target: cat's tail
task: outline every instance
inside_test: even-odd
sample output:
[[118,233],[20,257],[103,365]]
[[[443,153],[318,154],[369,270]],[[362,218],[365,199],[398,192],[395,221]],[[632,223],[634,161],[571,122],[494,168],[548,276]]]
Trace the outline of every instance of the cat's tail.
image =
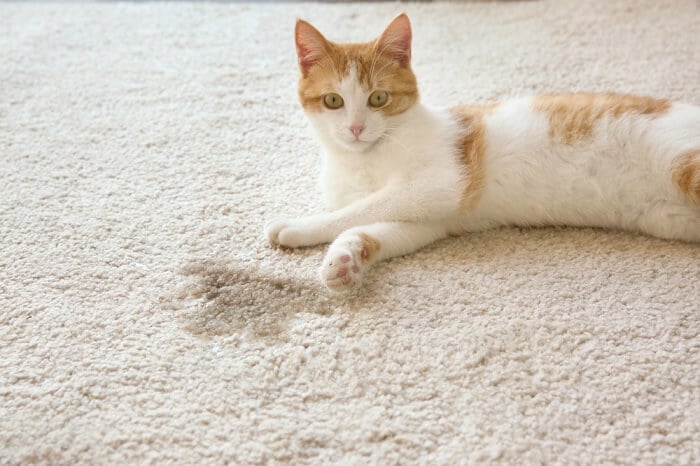
[[691,201],[700,206],[700,149],[692,149],[674,158],[672,172],[674,182],[683,194]]

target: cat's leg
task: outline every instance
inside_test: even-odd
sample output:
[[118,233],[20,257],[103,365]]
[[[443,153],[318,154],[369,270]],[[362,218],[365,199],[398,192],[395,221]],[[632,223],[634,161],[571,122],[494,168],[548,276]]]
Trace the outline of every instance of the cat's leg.
[[645,233],[660,238],[693,242],[700,242],[700,206],[689,204],[688,205],[670,202],[661,202],[649,208],[638,220],[638,228]]
[[320,273],[322,282],[331,290],[337,292],[347,292],[360,284],[365,273],[373,263],[393,257],[409,253],[448,235],[445,226],[439,223],[381,222],[352,228],[344,232],[331,244],[323,261]]
[[279,218],[266,223],[264,228],[267,239],[272,244],[290,248],[303,247],[332,242],[339,234],[351,227],[383,221],[397,220],[389,217],[377,218],[369,213],[373,207],[385,201],[388,196],[381,196],[381,191],[335,211],[325,212],[297,218]]
[[317,245],[331,242],[336,238],[339,233],[338,228],[333,225],[333,220],[332,213],[325,213],[299,218],[279,218],[266,223],[264,228],[266,237],[271,244],[292,248]]
[[265,233],[270,243],[293,248],[330,242],[343,232],[353,227],[382,222],[413,222],[418,223],[429,222],[433,219],[453,217],[459,208],[461,191],[449,187],[439,188],[407,190],[404,185],[386,187],[336,211],[295,219],[285,219],[272,221],[265,226]]

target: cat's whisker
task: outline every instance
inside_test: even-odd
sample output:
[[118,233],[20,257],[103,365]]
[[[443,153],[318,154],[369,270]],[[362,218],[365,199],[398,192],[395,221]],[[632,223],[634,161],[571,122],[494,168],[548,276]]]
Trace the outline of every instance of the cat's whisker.
[[[388,67],[392,65],[392,64],[390,61],[382,66],[377,73],[377,75],[381,75],[382,72]],[[387,76],[388,79],[393,78],[391,77],[395,76],[395,73],[390,74],[392,75]]]
[[403,141],[402,141],[398,138],[388,132],[390,130],[388,130],[378,139],[381,140],[385,139],[394,143],[400,147],[404,150],[408,150],[408,148]]
[[369,77],[371,81],[374,75],[374,70],[378,59],[385,50],[388,45],[384,46],[384,47],[380,52],[377,47],[379,46],[378,42],[374,44],[373,49],[373,55],[370,70]]
[[329,52],[325,52],[325,56],[326,60],[323,60],[323,65],[321,65],[321,68],[325,70],[331,71],[332,73],[340,78],[342,78],[342,76],[339,72],[336,66],[335,62],[332,58],[328,53]]
[[[374,54],[372,63],[370,71],[370,81],[374,77],[374,73],[373,73],[376,63],[378,59],[393,43],[395,39],[389,41],[384,45],[380,51],[377,51],[377,47],[378,43],[374,45]],[[385,66],[390,65],[392,62],[388,62]]]

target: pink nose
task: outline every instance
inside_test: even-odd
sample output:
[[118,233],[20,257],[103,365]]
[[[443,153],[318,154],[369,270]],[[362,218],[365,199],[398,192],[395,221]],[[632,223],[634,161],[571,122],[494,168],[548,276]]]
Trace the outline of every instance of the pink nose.
[[349,130],[352,132],[356,139],[358,139],[360,135],[365,128],[365,126],[360,124],[354,124],[349,127]]

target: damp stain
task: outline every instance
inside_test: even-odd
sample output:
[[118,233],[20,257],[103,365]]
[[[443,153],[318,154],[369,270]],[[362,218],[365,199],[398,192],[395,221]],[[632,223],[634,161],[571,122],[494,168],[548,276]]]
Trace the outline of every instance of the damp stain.
[[321,289],[296,278],[281,278],[252,264],[224,263],[211,260],[191,262],[182,269],[183,275],[189,278],[175,298],[186,322],[185,326],[188,331],[200,336],[213,336],[239,334],[245,334],[254,338],[284,340],[289,321],[297,314],[304,312],[327,315],[332,312],[331,302]]

